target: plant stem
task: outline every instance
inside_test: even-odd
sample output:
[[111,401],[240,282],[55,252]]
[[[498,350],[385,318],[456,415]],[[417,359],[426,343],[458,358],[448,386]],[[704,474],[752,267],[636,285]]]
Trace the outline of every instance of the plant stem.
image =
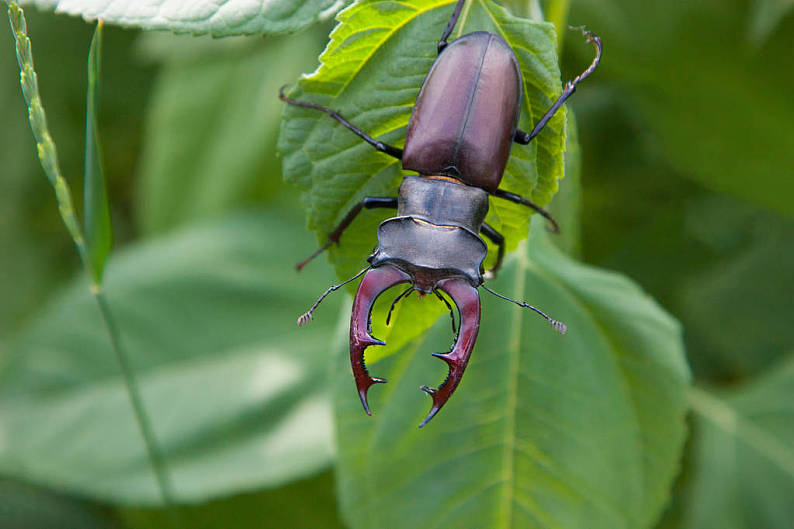
[[179,518],[174,506],[172,490],[163,454],[159,447],[141,398],[136,379],[128,357],[122,347],[118,330],[101,288],[92,269],[92,264],[86,250],[85,238],[73,206],[73,202],[68,182],[64,179],[58,163],[56,147],[49,131],[40,97],[34,63],[23,10],[13,1],[8,7],[8,17],[14,35],[17,59],[20,70],[20,83],[24,99],[28,107],[29,119],[40,163],[53,188],[61,217],[77,249],[90,285],[90,290],[97,303],[113,349],[118,359],[136,420],[141,432],[163,502],[170,512],[175,526],[179,526]]
[[136,421],[144,439],[148,457],[152,466],[164,504],[168,509],[175,526],[180,527],[179,518],[175,510],[174,503],[173,487],[167,469],[165,458],[160,448],[144,405],[135,375],[128,357],[122,346],[119,331],[101,286],[92,283],[91,291],[97,303],[104,324],[110,338],[112,348],[116,354],[123,376]]

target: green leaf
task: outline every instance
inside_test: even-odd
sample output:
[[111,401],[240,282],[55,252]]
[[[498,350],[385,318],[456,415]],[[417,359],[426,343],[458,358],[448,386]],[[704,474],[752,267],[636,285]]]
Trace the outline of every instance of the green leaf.
[[28,485],[8,480],[0,480],[0,521],[4,528],[15,529],[109,529],[119,527],[112,522],[104,509],[87,502],[83,502]]
[[781,22],[780,27],[762,48],[740,37],[747,34],[748,17],[747,2],[740,0],[696,2],[637,2],[633,0],[612,0],[608,2],[584,0],[576,3],[572,19],[583,21],[601,36],[607,55],[594,79],[602,79],[617,89],[611,97],[629,101],[642,114],[641,131],[653,132],[649,140],[657,144],[677,171],[710,190],[729,194],[786,215],[794,215],[794,179],[790,178],[790,168],[794,166],[794,150],[787,139],[794,137],[794,104],[784,87],[794,84],[794,25],[791,16]]
[[374,417],[364,415],[342,354],[335,392],[339,483],[343,512],[351,528],[487,528],[643,529],[655,524],[678,466],[685,434],[684,419],[689,378],[678,323],[626,277],[575,263],[547,241],[543,229],[533,230],[531,260],[523,247],[493,286],[497,291],[530,302],[568,324],[569,332],[560,337],[537,314],[483,293],[483,315],[479,339],[461,386],[445,408],[422,431],[415,428],[429,408],[429,399],[417,388],[422,384],[437,385],[447,368],[429,353],[447,350],[450,330],[443,321],[423,340],[371,368],[373,375],[386,377],[390,382],[369,391]]
[[565,178],[560,183],[559,191],[549,209],[560,226],[560,232],[551,240],[572,257],[579,257],[581,253],[582,224],[581,153],[578,136],[577,122],[574,113],[569,109],[567,116],[568,121],[566,125],[567,132],[564,164]]
[[789,354],[785,360],[758,379],[735,390],[719,392],[693,388],[690,399],[695,416],[693,468],[680,527],[703,529],[718,527],[726,529],[776,529],[789,526],[794,518],[794,354]]
[[84,214],[83,223],[87,254],[92,266],[93,279],[97,284],[101,284],[105,264],[112,247],[112,231],[108,200],[102,163],[97,122],[99,100],[99,80],[101,69],[102,37],[102,21],[97,23],[88,56],[88,77],[86,101],[86,127],[84,183]]
[[158,233],[198,219],[216,216],[240,205],[277,197],[283,184],[280,177],[280,160],[276,159],[275,144],[283,104],[277,98],[279,87],[313,64],[322,44],[314,32],[288,38],[266,39],[239,38],[219,40],[164,34],[148,35],[145,44],[149,56],[155,55],[162,66],[147,114],[147,123],[139,175],[139,222],[145,232]]
[[57,12],[82,17],[87,20],[102,19],[105,23],[151,30],[168,30],[179,33],[208,34],[215,36],[224,36],[250,34],[273,34],[297,31],[332,14],[344,3],[332,0],[294,0],[256,1],[232,0],[217,3],[185,2],[178,0],[157,0],[150,2],[117,3],[111,0],[33,0],[36,7],[53,9]]
[[[319,67],[312,75],[301,79],[291,97],[330,106],[373,137],[401,147],[411,110],[425,76],[436,57],[436,45],[453,11],[454,1],[410,0],[406,2],[379,1],[355,3],[337,16],[339,24],[334,30]],[[309,228],[317,232],[319,242],[324,242],[329,232],[357,202],[367,196],[395,196],[403,175],[397,160],[380,153],[321,112],[287,106],[279,145],[284,154],[284,177],[303,190]],[[462,16],[453,36],[482,29],[500,34],[515,50],[524,75],[522,114],[519,126],[529,130],[561,92],[553,25],[519,19],[489,0],[473,0],[466,16]],[[563,173],[563,150],[565,138],[565,113],[559,112],[533,144],[514,147],[501,187],[525,196],[542,205],[549,202]],[[347,278],[361,270],[376,241],[376,227],[388,214],[380,210],[364,211],[345,233],[338,247],[329,250],[339,278]],[[527,236],[529,213],[528,208],[501,200],[492,200],[487,222],[506,236],[508,251]],[[399,313],[393,325],[403,342],[419,334],[445,310],[439,301],[421,304],[409,298],[400,314],[411,314],[416,324],[402,320]],[[377,310],[375,321],[386,317]]]
[[762,44],[770,35],[780,23],[783,18],[794,8],[794,0],[756,0],[752,3],[749,30],[749,35],[752,41],[758,44]]
[[[316,528],[321,529],[343,529],[336,504],[332,472],[325,473],[272,490],[239,495],[229,498],[223,498],[195,506],[182,506],[179,510],[184,526],[205,529],[286,529]],[[127,529],[173,529],[172,520],[164,510],[123,509],[122,514]],[[307,509],[307,498],[310,498],[311,506]]]
[[688,340],[695,345],[702,358],[698,360],[730,380],[743,379],[776,363],[794,342],[794,301],[791,296],[794,285],[794,227],[790,222],[781,222],[773,216],[753,214],[753,209],[741,216],[733,202],[715,201],[716,204],[700,203],[697,212],[699,236],[713,244],[740,244],[731,238],[752,237],[745,246],[681,280],[677,288],[678,312],[688,326]]
[[[294,320],[331,280],[322,274],[298,277],[292,266],[308,239],[292,212],[241,215],[198,227],[122,251],[108,267],[105,288],[162,451],[166,457],[177,501],[197,501],[242,490],[281,485],[324,468],[331,459],[331,419],[324,377],[335,318],[317,318],[311,328],[300,332]],[[44,485],[122,503],[157,504],[159,497],[119,370],[93,300],[83,282],[77,282],[42,311],[0,365],[0,472]],[[332,314],[341,296],[323,308]]]

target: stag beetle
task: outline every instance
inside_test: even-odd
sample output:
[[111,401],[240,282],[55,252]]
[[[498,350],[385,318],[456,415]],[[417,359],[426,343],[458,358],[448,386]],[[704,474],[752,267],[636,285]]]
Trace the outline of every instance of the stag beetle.
[[[313,312],[326,296],[364,274],[354,299],[350,327],[350,355],[355,381],[364,411],[371,415],[366,395],[371,385],[387,381],[370,376],[364,361],[364,350],[370,345],[385,345],[371,335],[370,318],[374,302],[383,291],[403,282],[411,285],[393,301],[391,309],[403,297],[415,290],[421,295],[432,293],[448,305],[455,329],[454,311],[439,291],[446,293],[458,307],[460,326],[451,352],[433,354],[448,363],[448,376],[437,389],[421,386],[433,399],[431,410],[419,427],[424,426],[444,405],[460,383],[479,331],[480,311],[479,287],[541,315],[561,334],[567,327],[533,306],[500,295],[484,286],[484,278],[491,278],[503,262],[505,238],[484,221],[489,208],[489,195],[527,206],[547,218],[555,232],[558,225],[547,212],[529,200],[498,188],[514,141],[525,145],[535,138],[584,78],[593,72],[600,60],[603,45],[595,34],[582,30],[587,40],[595,46],[596,56],[589,68],[566,84],[562,93],[529,134],[517,128],[522,91],[522,79],[518,60],[509,45],[499,35],[482,31],[466,34],[448,44],[447,40],[456,24],[465,0],[459,0],[438,44],[438,55],[422,85],[408,125],[404,150],[374,139],[329,108],[288,98],[281,90],[279,98],[289,104],[322,111],[381,152],[401,160],[403,169],[419,173],[404,177],[397,197],[367,197],[355,205],[329,235],[327,242],[296,267],[300,269],[335,242],[363,208],[397,208],[397,216],[381,222],[377,233],[378,245],[368,260],[369,266],[347,281],[329,288],[298,321],[300,327],[312,319]],[[499,249],[495,266],[485,274],[482,265],[488,248],[478,234],[486,235]]]

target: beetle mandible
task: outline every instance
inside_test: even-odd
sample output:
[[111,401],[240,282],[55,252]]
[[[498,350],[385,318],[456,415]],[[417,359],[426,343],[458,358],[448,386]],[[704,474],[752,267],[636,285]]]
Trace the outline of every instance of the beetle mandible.
[[[422,85],[408,124],[404,150],[375,140],[330,108],[289,98],[281,90],[279,98],[289,104],[322,111],[381,152],[401,160],[403,169],[419,173],[404,177],[397,197],[367,197],[355,205],[329,235],[327,242],[297,266],[298,270],[341,238],[343,232],[363,208],[397,208],[397,216],[381,222],[377,233],[378,245],[368,260],[369,266],[347,281],[329,288],[298,321],[300,327],[312,319],[313,312],[326,296],[364,274],[354,299],[350,327],[350,357],[355,381],[364,411],[371,416],[366,395],[371,385],[387,381],[370,376],[364,361],[365,347],[385,344],[371,335],[370,318],[375,299],[392,286],[407,282],[411,286],[394,300],[392,306],[415,289],[420,295],[432,293],[449,306],[455,330],[454,311],[440,292],[446,293],[458,308],[460,324],[452,351],[433,355],[448,363],[449,375],[437,389],[421,386],[433,399],[432,407],[420,427],[434,417],[459,385],[476,341],[480,320],[479,287],[541,315],[558,331],[565,334],[566,326],[532,306],[500,295],[484,286],[484,278],[490,278],[500,268],[504,254],[504,237],[484,221],[489,207],[489,195],[526,206],[547,218],[555,232],[558,225],[546,211],[522,196],[498,189],[514,142],[525,145],[535,138],[580,83],[594,71],[601,58],[602,46],[599,37],[583,29],[586,39],[595,46],[596,56],[588,69],[566,84],[561,95],[529,133],[517,129],[522,92],[521,68],[512,49],[499,35],[479,30],[447,43],[466,0],[459,0],[438,44],[438,55]],[[487,249],[480,232],[498,246],[497,262],[489,272],[482,272]]]

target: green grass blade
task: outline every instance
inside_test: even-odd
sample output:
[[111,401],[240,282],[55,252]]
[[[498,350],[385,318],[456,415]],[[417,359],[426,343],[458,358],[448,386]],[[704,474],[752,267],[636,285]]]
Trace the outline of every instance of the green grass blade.
[[104,175],[102,166],[97,119],[98,113],[99,79],[101,68],[102,30],[102,21],[98,21],[89,51],[87,71],[86,121],[84,187],[84,212],[83,225],[87,253],[92,265],[93,279],[97,284],[101,283],[105,264],[112,246],[112,229]]

